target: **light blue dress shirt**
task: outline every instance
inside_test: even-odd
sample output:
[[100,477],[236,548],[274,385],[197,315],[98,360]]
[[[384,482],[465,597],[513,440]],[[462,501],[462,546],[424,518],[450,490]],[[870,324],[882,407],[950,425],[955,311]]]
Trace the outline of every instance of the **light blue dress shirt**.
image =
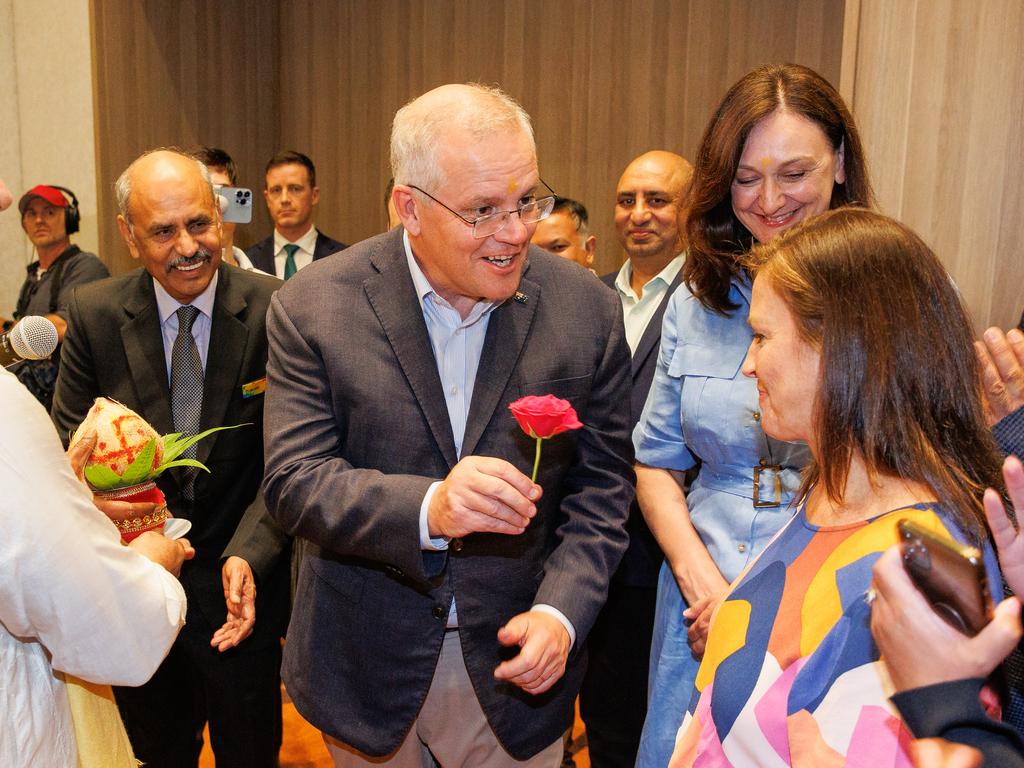
[[[153,282],[163,343],[168,382],[170,387],[171,365],[173,345],[178,333],[178,320],[176,311],[184,305],[169,294],[155,278]],[[212,325],[212,316],[219,273],[215,272],[213,277],[205,290],[190,303],[200,311],[193,324],[192,331],[198,350],[203,371],[206,371],[210,336]]]
[[[728,298],[740,307],[728,318],[708,310],[682,284],[673,295],[665,312],[657,369],[644,411],[633,433],[637,462],[664,469],[685,470],[701,464],[687,498],[691,521],[725,579],[731,582],[794,514],[790,503],[800,483],[799,469],[811,458],[805,444],[774,441],[761,431],[756,382],[742,375],[740,370],[753,334],[748,323],[751,284],[747,277],[733,280]],[[692,658],[687,641],[688,623],[681,618],[686,605],[667,561],[660,572],[654,634],[651,652],[648,710],[636,765],[644,768],[667,765],[681,721],[688,706],[699,662]],[[778,506],[753,507],[755,468],[763,464],[781,468],[758,470],[758,497],[762,503],[778,501]]]
[[[491,302],[477,302],[465,319],[443,298],[434,290],[414,257],[407,233],[403,233],[403,243],[412,280],[419,300],[442,386],[453,434],[457,456],[461,459],[463,441],[477,372],[484,345],[490,314],[498,304]],[[445,537],[430,538],[427,513],[432,498],[441,481],[437,481],[430,486],[421,504],[419,522],[421,548],[429,551],[447,550],[449,540]],[[575,628],[563,613],[552,606],[537,604],[532,608],[554,615],[565,627],[569,635],[571,648],[575,641]],[[457,607],[453,599],[447,623],[448,628],[457,626]]]

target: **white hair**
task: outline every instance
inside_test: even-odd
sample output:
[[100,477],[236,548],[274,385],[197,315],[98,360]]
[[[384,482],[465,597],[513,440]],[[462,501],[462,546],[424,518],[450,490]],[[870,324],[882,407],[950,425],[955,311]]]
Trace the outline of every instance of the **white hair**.
[[435,99],[424,103],[421,95],[397,110],[393,123],[390,144],[392,174],[396,184],[413,185],[434,191],[445,183],[444,173],[437,161],[437,148],[443,132],[454,129],[465,131],[475,138],[483,138],[499,132],[511,130],[521,131],[528,138],[532,151],[536,153],[535,141],[530,117],[512,97],[495,87],[472,83],[463,87],[472,90],[459,97],[453,96],[443,109],[439,109]]

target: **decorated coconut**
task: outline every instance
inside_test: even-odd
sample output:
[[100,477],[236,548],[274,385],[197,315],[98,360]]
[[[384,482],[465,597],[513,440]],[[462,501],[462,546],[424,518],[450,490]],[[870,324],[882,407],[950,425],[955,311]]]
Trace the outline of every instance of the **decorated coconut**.
[[103,498],[133,502],[150,502],[157,505],[152,513],[139,517],[128,516],[113,520],[125,541],[130,541],[145,531],[162,529],[169,516],[164,497],[154,480],[171,467],[193,467],[203,471],[210,471],[200,462],[191,458],[178,458],[184,451],[209,434],[229,427],[218,427],[190,437],[176,432],[162,436],[140,415],[116,401],[101,397],[96,399],[88,414],[71,439],[71,446],[94,431],[97,438],[95,447],[84,468],[84,477],[94,492]]

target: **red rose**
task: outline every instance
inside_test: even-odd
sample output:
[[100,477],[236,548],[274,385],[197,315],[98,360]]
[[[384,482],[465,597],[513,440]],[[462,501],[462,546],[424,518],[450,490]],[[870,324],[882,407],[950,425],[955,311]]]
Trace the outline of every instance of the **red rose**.
[[531,437],[545,439],[566,431],[580,428],[584,425],[579,421],[577,415],[570,402],[549,394],[542,396],[527,396],[513,402],[508,406],[523,431]]

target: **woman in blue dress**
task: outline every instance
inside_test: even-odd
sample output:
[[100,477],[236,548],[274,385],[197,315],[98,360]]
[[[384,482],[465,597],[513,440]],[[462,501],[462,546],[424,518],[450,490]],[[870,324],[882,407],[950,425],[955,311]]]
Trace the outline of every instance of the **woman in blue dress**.
[[[665,768],[691,696],[711,613],[729,584],[793,514],[790,505],[800,484],[799,470],[810,459],[805,445],[769,439],[761,428],[756,385],[739,371],[752,336],[748,323],[751,281],[740,262],[754,242],[765,242],[798,223],[834,207],[874,204],[860,139],[852,117],[835,88],[814,71],[798,65],[768,65],[748,73],[729,90],[708,125],[699,150],[690,192],[687,231],[689,250],[682,271],[684,284],[674,294],[665,315],[658,366],[644,413],[634,433],[637,463],[637,496],[647,522],[666,555],[660,574],[649,678],[648,712],[637,760],[638,768]],[[685,497],[675,474],[699,466],[696,478]]]

